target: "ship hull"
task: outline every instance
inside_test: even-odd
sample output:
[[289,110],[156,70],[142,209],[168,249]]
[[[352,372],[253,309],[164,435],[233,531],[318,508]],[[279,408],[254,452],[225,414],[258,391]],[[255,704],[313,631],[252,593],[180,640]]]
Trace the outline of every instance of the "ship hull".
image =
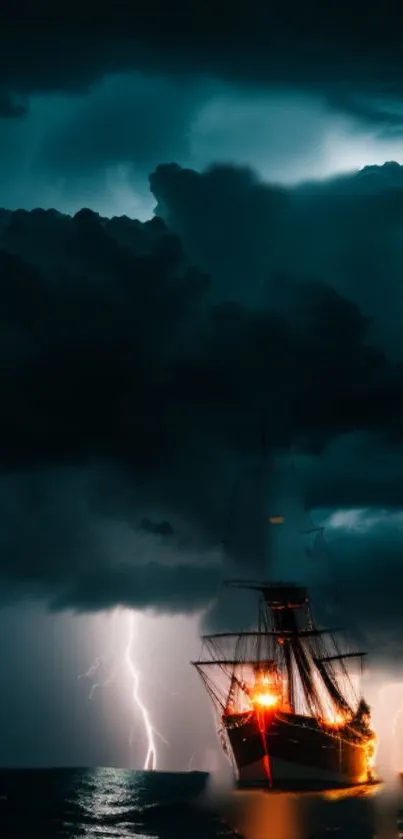
[[238,785],[242,787],[261,787],[279,789],[325,789],[350,786],[371,780],[368,768],[368,745],[370,738],[351,729],[335,732],[326,731],[315,718],[286,714],[264,714],[249,713],[229,716],[223,720],[229,748],[236,770]]

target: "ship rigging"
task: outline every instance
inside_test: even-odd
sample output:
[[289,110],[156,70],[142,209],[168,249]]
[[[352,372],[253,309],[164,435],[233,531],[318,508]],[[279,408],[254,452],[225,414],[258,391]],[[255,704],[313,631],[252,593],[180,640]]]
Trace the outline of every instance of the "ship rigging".
[[257,629],[253,631],[203,635],[201,657],[194,664],[213,703],[223,748],[232,759],[238,779],[243,785],[284,786],[322,786],[347,785],[372,781],[375,737],[370,725],[370,709],[361,694],[359,674],[351,666],[355,660],[361,669],[365,652],[344,649],[339,641],[339,631],[317,628],[306,588],[295,584],[263,583],[233,580],[227,585],[255,590],[259,596]]

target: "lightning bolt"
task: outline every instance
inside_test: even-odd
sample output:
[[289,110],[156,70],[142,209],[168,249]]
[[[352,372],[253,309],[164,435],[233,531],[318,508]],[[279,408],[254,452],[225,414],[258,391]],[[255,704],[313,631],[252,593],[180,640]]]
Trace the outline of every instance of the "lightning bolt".
[[[116,678],[120,669],[124,666],[132,684],[132,697],[143,724],[147,745],[147,752],[143,766],[144,770],[156,770],[158,758],[155,738],[159,737],[167,746],[168,742],[158,730],[152,725],[150,713],[140,696],[139,690],[140,682],[140,674],[133,660],[133,649],[135,634],[135,614],[127,611],[128,625],[128,633],[123,652],[123,657],[119,657],[116,665],[103,680],[99,680],[92,685],[89,695],[91,700],[96,689],[112,683]],[[105,666],[112,657],[116,660],[115,645],[114,640],[105,653],[97,657],[86,672],[78,676],[79,679],[91,679],[99,673],[102,666]],[[134,737],[134,725],[130,727],[129,742],[129,748],[131,753]],[[114,629],[119,610],[115,610],[112,617]],[[165,687],[161,685],[167,693],[173,696]]]
[[132,658],[132,650],[134,638],[134,615],[129,614],[129,632],[128,639],[125,651],[125,662],[133,682],[133,689],[132,696],[142,718],[147,739],[148,747],[143,769],[146,770],[150,769],[155,770],[157,766],[157,752],[154,735],[154,729],[151,723],[149,712],[139,696],[139,674],[134,665]]

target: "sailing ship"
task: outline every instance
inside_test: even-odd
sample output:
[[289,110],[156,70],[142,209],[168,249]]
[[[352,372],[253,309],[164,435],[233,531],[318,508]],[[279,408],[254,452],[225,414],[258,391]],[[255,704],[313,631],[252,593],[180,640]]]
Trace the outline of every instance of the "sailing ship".
[[255,591],[258,597],[258,617],[256,631],[204,635],[200,659],[193,662],[213,703],[218,722],[218,732],[222,747],[232,762],[239,786],[290,789],[327,789],[374,782],[375,736],[371,726],[370,708],[361,694],[357,680],[361,681],[352,664],[355,658],[362,665],[364,653],[342,648],[337,630],[319,629],[315,621],[307,589],[299,584],[233,580],[228,585]]

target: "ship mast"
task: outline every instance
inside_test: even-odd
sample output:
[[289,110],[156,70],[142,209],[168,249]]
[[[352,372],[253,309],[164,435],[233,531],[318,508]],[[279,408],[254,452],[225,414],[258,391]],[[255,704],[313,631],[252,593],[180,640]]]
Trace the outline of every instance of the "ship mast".
[[[231,580],[226,583],[230,587],[254,590],[260,593],[261,606],[266,612],[265,625],[269,628],[260,633],[240,633],[238,637],[259,636],[257,649],[261,649],[262,637],[274,638],[281,649],[283,664],[287,679],[287,702],[292,712],[296,712],[296,672],[299,678],[306,701],[310,711],[315,716],[326,716],[315,684],[314,673],[318,674],[328,694],[338,711],[353,715],[353,710],[344,696],[333,667],[334,662],[340,662],[345,676],[349,677],[344,661],[355,658],[362,660],[366,653],[358,651],[340,652],[335,639],[335,634],[339,629],[319,629],[315,623],[306,589],[296,584],[267,582],[263,583],[245,580]],[[324,640],[326,636],[330,638],[336,650],[336,654],[328,654],[328,648]],[[207,636],[211,639],[225,636]]]
[[[355,699],[347,698],[335,666],[339,662],[343,676],[350,681],[345,659],[363,657],[364,653],[341,653],[333,633],[338,630],[322,630],[316,626],[306,588],[292,582],[262,582],[246,580],[232,580],[227,582],[228,586],[253,590],[259,594],[259,605],[257,631],[217,633],[203,636],[203,653],[198,661],[193,662],[220,714],[232,713],[236,705],[247,708],[253,686],[260,678],[277,679],[276,673],[281,674],[282,694],[282,707],[292,714],[307,714],[325,721],[333,713],[347,719],[354,717]],[[271,515],[268,520],[271,534],[281,535],[285,522],[284,515]],[[322,534],[322,528],[314,528],[311,522],[308,529],[302,529],[302,518],[298,532],[298,544],[302,542],[304,533]],[[261,431],[262,460],[266,457],[265,429],[262,422]],[[214,673],[223,676],[226,687],[221,686]],[[286,563],[290,552],[283,545],[283,557]],[[291,550],[291,561],[296,559]],[[274,535],[270,545],[277,539]],[[326,635],[331,643],[325,641]]]

